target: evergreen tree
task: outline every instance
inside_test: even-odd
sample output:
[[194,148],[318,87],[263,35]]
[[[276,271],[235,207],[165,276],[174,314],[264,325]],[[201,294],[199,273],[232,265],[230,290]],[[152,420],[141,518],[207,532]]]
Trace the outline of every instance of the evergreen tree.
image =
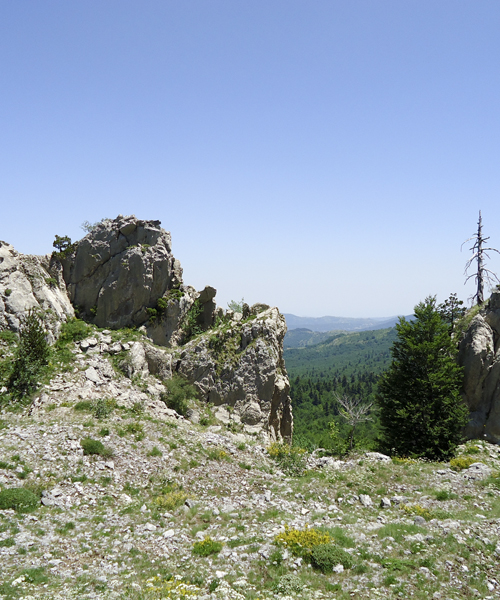
[[35,391],[38,386],[38,379],[42,373],[43,369],[47,364],[49,359],[50,349],[45,336],[45,332],[42,319],[36,311],[31,308],[28,312],[21,325],[19,336],[19,343],[16,354],[16,357],[7,387],[13,398],[21,400]]
[[397,326],[398,338],[392,347],[392,362],[389,368],[380,378],[377,399],[380,410],[380,417],[383,434],[382,441],[386,449],[405,456],[424,457],[434,460],[450,459],[456,447],[462,440],[462,430],[467,421],[468,411],[461,398],[462,369],[456,363],[456,350],[449,334],[449,328],[436,307],[435,297],[429,297],[415,307],[415,319],[411,321],[401,318]]

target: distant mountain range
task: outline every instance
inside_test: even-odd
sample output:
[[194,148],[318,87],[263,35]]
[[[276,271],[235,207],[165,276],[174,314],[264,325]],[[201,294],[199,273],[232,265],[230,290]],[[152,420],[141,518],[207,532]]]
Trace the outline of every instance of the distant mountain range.
[[398,320],[398,316],[378,318],[353,318],[326,316],[317,318],[305,317],[301,317],[291,314],[284,314],[289,331],[297,328],[310,330],[316,332],[349,331],[361,331],[390,328],[388,327],[394,327]]

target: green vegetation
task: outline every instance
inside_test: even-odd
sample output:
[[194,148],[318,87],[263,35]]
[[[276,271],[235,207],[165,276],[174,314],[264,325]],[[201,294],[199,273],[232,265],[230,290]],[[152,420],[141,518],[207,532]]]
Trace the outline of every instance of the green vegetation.
[[200,556],[209,556],[214,554],[218,554],[222,549],[223,546],[221,542],[214,541],[210,536],[206,536],[202,541],[195,542],[192,550],[193,554]]
[[29,490],[21,487],[17,488],[8,488],[0,491],[0,510],[5,510],[12,509],[18,512],[29,512],[39,507],[40,503],[39,497]]
[[[303,348],[285,350],[284,355],[290,379],[294,418],[294,443],[311,450],[317,447],[329,448],[342,455],[341,447],[347,443],[352,429],[348,422],[342,418],[336,396],[347,396],[361,399],[367,403],[374,402],[376,393],[378,377],[390,362],[390,348],[396,337],[396,329],[390,329],[351,333],[340,332],[319,345]],[[372,421],[359,424],[356,428],[355,446],[375,450],[378,433],[378,417],[376,412],[371,412]],[[330,426],[331,422],[336,422],[338,444],[334,442],[330,434]]]
[[387,451],[405,456],[417,456],[437,460],[449,459],[462,439],[462,428],[467,423],[468,412],[461,398],[462,369],[456,364],[456,346],[450,336],[448,327],[437,309],[434,297],[429,297],[415,307],[415,320],[410,322],[402,318],[397,326],[398,340],[393,344],[391,365],[379,382],[379,393],[377,397],[380,413],[383,445]]
[[198,393],[196,388],[180,375],[174,374],[172,378],[164,383],[167,391],[161,398],[169,408],[173,409],[179,414],[184,416],[187,414],[189,407],[188,401],[198,397]]
[[81,440],[81,445],[86,455],[98,455],[104,457],[109,457],[113,455],[112,451],[104,446],[99,440],[95,440],[91,438],[85,438]]
[[198,297],[186,314],[182,327],[187,341],[204,331],[203,322],[203,306]]
[[68,256],[75,250],[76,244],[72,244],[70,237],[66,236],[60,236],[56,235],[53,243],[53,247],[56,248],[57,252],[55,250],[52,255],[56,258],[60,260],[64,259]]
[[341,548],[329,543],[317,545],[311,549],[311,563],[313,567],[324,573],[331,573],[336,565],[341,564],[346,569],[353,567],[353,560],[350,554]]
[[19,341],[12,370],[7,385],[12,398],[19,401],[25,399],[37,389],[39,381],[48,362],[50,352],[42,319],[39,313],[31,309],[24,318],[20,330]]
[[290,446],[289,444],[277,442],[273,442],[267,449],[269,456],[275,460],[283,471],[289,475],[298,476],[302,475],[304,473],[306,466],[306,450],[296,446]]

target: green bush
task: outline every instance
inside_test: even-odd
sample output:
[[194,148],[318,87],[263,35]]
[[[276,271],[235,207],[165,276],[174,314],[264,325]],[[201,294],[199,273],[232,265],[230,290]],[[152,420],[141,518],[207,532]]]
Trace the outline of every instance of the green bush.
[[202,318],[203,316],[203,306],[199,299],[197,298],[187,313],[182,326],[187,340],[188,340],[204,331]]
[[92,332],[92,328],[83,321],[75,318],[73,318],[62,324],[57,345],[60,347],[68,343],[82,340],[89,336]]
[[450,466],[453,470],[458,471],[469,468],[473,464],[477,462],[482,462],[470,456],[464,457],[466,456],[460,456],[450,460]]
[[199,556],[209,556],[214,554],[218,554],[222,549],[222,543],[215,541],[208,535],[203,541],[199,541],[194,543],[192,551],[194,555],[195,554]]
[[39,497],[29,490],[21,487],[19,488],[11,488],[5,489],[0,492],[0,510],[12,509],[21,512],[27,512],[35,509],[40,505],[40,501]]
[[197,398],[198,394],[196,388],[179,375],[175,374],[172,379],[168,380],[165,385],[167,389],[167,392],[161,395],[161,398],[169,408],[174,410],[181,415],[186,416],[188,409],[188,400],[190,399]]
[[336,565],[342,564],[345,570],[353,567],[353,560],[350,554],[344,550],[332,544],[327,543],[314,546],[311,551],[311,563],[313,567],[324,573],[331,573]]
[[35,391],[39,385],[38,380],[42,374],[44,369],[48,363],[50,353],[50,349],[46,339],[43,321],[39,313],[33,309],[30,309],[22,321],[19,337],[19,344],[17,348],[16,355],[12,371],[8,382],[7,387],[13,398],[19,400]]
[[84,451],[84,455],[99,455],[103,457],[108,457],[112,456],[112,451],[104,446],[100,441],[89,438],[85,438],[81,440],[81,445]]
[[0,332],[0,339],[10,345],[14,344],[17,340],[17,337],[15,333],[9,330],[3,330],[1,331]]
[[269,456],[277,462],[285,473],[295,476],[300,476],[304,474],[306,468],[307,454],[304,449],[281,442],[273,442],[267,449]]

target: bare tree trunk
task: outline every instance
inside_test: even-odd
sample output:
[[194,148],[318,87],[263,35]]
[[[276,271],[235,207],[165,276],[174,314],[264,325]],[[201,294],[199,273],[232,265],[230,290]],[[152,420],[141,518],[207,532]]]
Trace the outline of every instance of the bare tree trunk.
[[[483,245],[490,237],[484,238],[482,232],[482,220],[481,211],[479,211],[478,229],[476,234],[464,242],[464,244],[468,241],[474,239],[474,244],[470,249],[473,253],[471,257],[466,264],[465,275],[475,259],[477,262],[477,272],[475,275],[475,279],[477,287],[477,291],[472,298],[472,300],[476,299],[478,305],[484,303],[484,285],[485,281],[492,284],[494,279],[500,283],[500,281],[496,275],[485,267],[485,262],[484,257],[490,258],[487,251],[492,251],[500,253],[497,249],[488,247],[484,248]],[[466,277],[465,283],[474,276],[474,274]]]

